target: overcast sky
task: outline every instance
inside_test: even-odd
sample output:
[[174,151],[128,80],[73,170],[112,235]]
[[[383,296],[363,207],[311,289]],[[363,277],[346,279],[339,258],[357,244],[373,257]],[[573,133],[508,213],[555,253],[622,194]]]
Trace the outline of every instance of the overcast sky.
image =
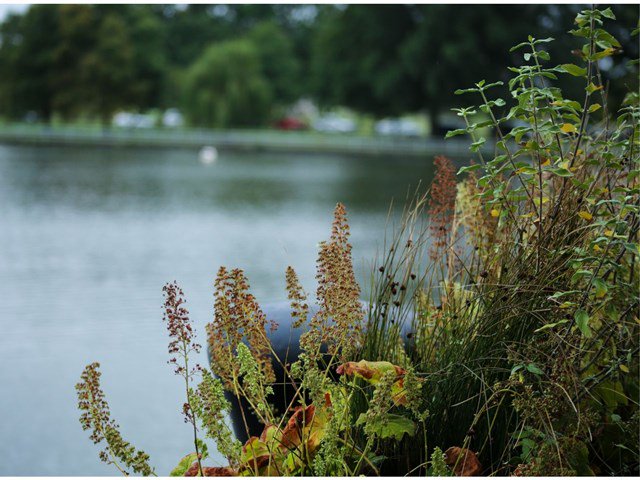
[[0,4],[0,22],[3,21],[8,14],[14,12],[22,12],[26,10],[29,6],[29,4]]

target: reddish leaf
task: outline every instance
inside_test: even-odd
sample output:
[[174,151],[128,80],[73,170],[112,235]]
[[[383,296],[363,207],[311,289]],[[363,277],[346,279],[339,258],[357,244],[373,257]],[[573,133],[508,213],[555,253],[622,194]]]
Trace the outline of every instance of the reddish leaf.
[[482,467],[475,453],[470,451],[470,450],[458,447],[450,447],[445,453],[445,461],[448,466],[453,469],[453,473],[457,476],[476,476],[480,475],[482,471]]
[[[229,467],[202,467],[203,476],[208,477],[232,476],[236,476],[239,474],[236,470]],[[194,464],[185,472],[184,477],[194,477],[199,475],[199,470],[198,463],[194,461]]]

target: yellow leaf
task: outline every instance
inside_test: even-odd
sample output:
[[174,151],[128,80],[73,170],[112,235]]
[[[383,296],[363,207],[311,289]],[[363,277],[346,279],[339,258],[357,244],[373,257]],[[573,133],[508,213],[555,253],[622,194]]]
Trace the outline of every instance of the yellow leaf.
[[613,230],[608,229],[604,231],[604,235],[608,237],[612,237],[614,233]]
[[551,163],[550,159],[548,157],[542,164],[541,162],[541,166],[549,166]]
[[523,218],[529,218],[533,216],[534,214],[534,212],[530,212],[526,214],[521,214],[520,217]]
[[592,113],[602,108],[600,104],[596,103],[595,103],[591,105],[588,110],[589,113]]
[[494,217],[498,217],[500,215],[500,211],[496,209],[492,209],[490,212],[491,216]]
[[581,211],[577,213],[580,217],[588,221],[591,221],[593,218],[592,214],[586,211]]
[[595,252],[599,252],[602,251],[602,247],[601,249],[596,243],[593,247],[593,249]]
[[629,373],[629,369],[626,365],[622,364],[619,365],[620,370],[626,373]]
[[576,133],[577,131],[576,127],[573,124],[565,123],[560,128],[563,133]]

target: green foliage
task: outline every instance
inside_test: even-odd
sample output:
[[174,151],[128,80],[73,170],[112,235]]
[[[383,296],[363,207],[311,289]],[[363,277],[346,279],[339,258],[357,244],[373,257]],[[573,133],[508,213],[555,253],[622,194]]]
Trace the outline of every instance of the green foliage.
[[259,57],[263,76],[270,84],[275,100],[286,105],[296,100],[300,94],[305,93],[301,90],[300,79],[300,63],[295,54],[292,40],[275,21],[265,21],[253,27],[248,33],[247,37],[254,45]]
[[272,91],[262,72],[259,54],[254,44],[246,40],[237,40],[220,43],[209,47],[205,52],[190,68],[184,80],[184,107],[188,118],[193,124],[212,127],[247,126],[261,125],[267,120],[272,99]]
[[451,472],[448,468],[445,460],[445,456],[443,452],[439,447],[435,447],[431,455],[430,460],[429,476],[439,477],[444,476],[451,476]]
[[180,477],[184,476],[184,475],[194,462],[196,462],[198,458],[198,454],[192,453],[183,457],[175,468],[170,472],[169,476],[176,477]]
[[143,451],[138,451],[128,442],[123,439],[114,420],[110,416],[110,411],[100,384],[101,373],[97,362],[86,366],[81,376],[81,380],[76,386],[78,401],[78,407],[82,412],[80,419],[83,430],[92,430],[90,438],[95,444],[106,443],[105,447],[100,453],[100,459],[109,464],[113,464],[123,475],[128,475],[126,468],[130,468],[134,472],[146,476],[156,475],[154,471],[148,464],[149,456]]
[[230,404],[224,396],[224,389],[221,381],[213,376],[209,371],[203,369],[201,373],[202,379],[197,388],[197,394],[193,399],[195,416],[200,419],[208,437],[215,441],[218,452],[224,456],[233,468],[238,467],[241,448],[240,442],[234,437],[226,418],[231,409]]
[[[267,335],[267,321],[251,292],[243,271],[220,269],[216,282],[215,319],[207,327],[211,365],[220,380],[200,369],[189,369],[189,355],[198,352],[180,289],[173,283],[166,287],[165,315],[171,337],[170,349],[185,365],[172,358],[186,385],[185,418],[193,425],[195,453],[182,459],[175,472],[203,472],[204,446],[196,431],[202,424],[229,461],[231,473],[246,475],[321,475],[401,474],[584,475],[637,473],[640,449],[638,396],[640,392],[638,236],[640,228],[640,106],[638,93],[630,91],[617,114],[612,111],[597,65],[622,44],[604,28],[615,12],[595,9],[578,12],[572,33],[581,44],[578,63],[550,67],[552,39],[530,37],[512,49],[525,63],[510,68],[512,79],[495,82],[480,81],[455,93],[475,98],[475,105],[454,110],[467,125],[449,136],[468,134],[478,163],[460,170],[457,183],[451,161],[438,156],[430,197],[419,195],[408,205],[372,275],[371,295],[364,328],[359,286],[354,276],[346,210],[337,205],[330,239],[320,244],[317,266],[317,312],[308,319],[307,297],[291,267],[285,276],[295,326],[305,330],[300,338],[301,356],[290,366],[277,357]],[[146,455],[135,451],[115,433],[95,374],[96,366],[89,366],[79,387],[83,426],[94,430],[93,441],[107,440],[106,460],[120,459],[134,470],[146,468]],[[265,427],[261,435],[251,437],[240,450],[223,421],[228,406],[223,389],[250,405],[241,417],[254,414]],[[260,63],[252,45],[239,40],[213,48],[191,70],[202,75],[232,52],[245,55],[251,69],[259,73]],[[268,405],[275,385],[273,363],[279,363],[295,392],[286,411],[279,415]],[[569,96],[556,84],[562,76],[579,84],[579,97]],[[486,155],[479,146],[494,137],[494,155]],[[198,377],[202,378],[196,391],[188,385]]]

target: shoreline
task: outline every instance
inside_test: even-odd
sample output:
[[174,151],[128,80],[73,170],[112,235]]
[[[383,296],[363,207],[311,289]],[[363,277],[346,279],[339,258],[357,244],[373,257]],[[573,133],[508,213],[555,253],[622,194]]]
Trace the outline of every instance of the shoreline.
[[456,139],[448,140],[432,137],[406,138],[398,137],[372,137],[350,134],[325,134],[317,132],[296,132],[272,130],[214,130],[192,129],[136,129],[114,128],[106,129],[70,126],[56,126],[13,124],[0,125],[0,145],[66,146],[124,148],[162,148],[199,149],[206,146],[212,146],[221,151],[267,152],[276,153],[319,153],[378,157],[382,156],[397,157],[423,157],[433,155],[444,155],[458,157],[471,154],[466,141]]

